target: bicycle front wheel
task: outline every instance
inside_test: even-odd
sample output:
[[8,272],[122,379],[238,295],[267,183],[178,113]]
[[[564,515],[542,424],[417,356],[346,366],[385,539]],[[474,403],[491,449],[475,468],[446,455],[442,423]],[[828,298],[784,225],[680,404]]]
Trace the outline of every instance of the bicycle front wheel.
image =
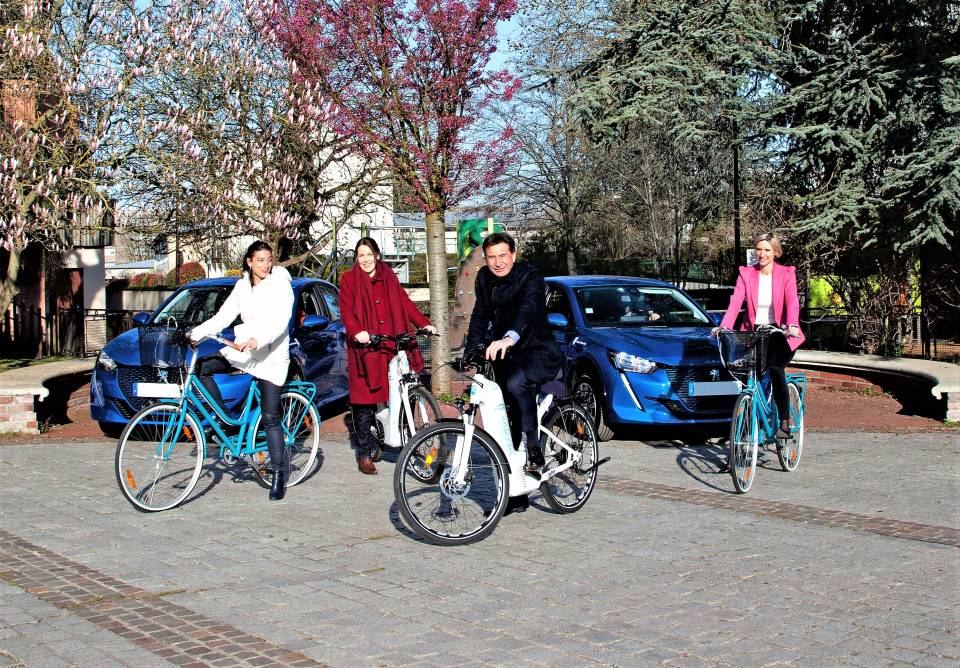
[[567,469],[545,480],[540,487],[544,500],[556,513],[573,513],[585,505],[595,487],[597,471],[594,467],[598,460],[598,447],[593,421],[587,412],[575,405],[566,405],[552,411],[544,425],[545,429],[570,450],[565,448],[551,438],[543,437],[543,449],[546,461],[545,471],[567,463],[574,453],[579,454],[580,460]]
[[[280,421],[284,439],[285,453],[289,472],[286,487],[292,487],[303,481],[313,470],[319,446],[321,421],[317,409],[306,396],[297,392],[286,391],[281,394],[280,403]],[[253,456],[255,464],[254,470],[263,485],[268,486],[272,483],[273,468],[267,447],[266,432],[262,426],[262,414],[258,416],[253,430],[256,440],[256,451]]]
[[777,446],[778,459],[784,471],[790,472],[797,468],[802,452],[804,437],[804,406],[799,388],[796,383],[788,383],[790,438],[784,439],[778,439]]
[[[509,492],[507,465],[503,455],[491,439],[481,432],[475,432],[470,443],[465,443],[464,425],[455,423],[441,423],[427,427],[403,447],[394,470],[394,492],[400,514],[411,529],[426,542],[438,545],[463,545],[483,539],[492,532],[505,511]],[[457,446],[469,448],[466,469],[461,477],[447,462],[453,461]],[[427,482],[413,464],[421,459],[421,452],[428,452],[425,462],[434,468]],[[446,461],[436,456],[443,452],[449,453]]]
[[[418,433],[431,424],[436,424],[442,416],[440,405],[432,393],[422,387],[412,387],[408,394],[413,420],[412,426],[408,421],[405,411],[401,411],[399,424],[401,443],[405,444]],[[424,483],[431,482],[436,472],[442,470],[443,462],[446,452],[442,449],[433,455],[433,461],[429,464],[425,463],[430,454],[430,442],[424,442],[420,449],[411,455],[409,473]]]
[[183,502],[194,488],[200,476],[205,450],[202,433],[194,417],[188,413],[181,415],[180,406],[161,404],[146,407],[135,415],[123,431],[118,442],[115,459],[115,473],[122,493],[133,506],[142,512],[155,512],[171,509]]
[[734,485],[738,493],[746,493],[750,488],[755,477],[758,447],[758,424],[753,408],[753,398],[748,394],[741,394],[736,401],[732,418],[729,448],[729,466]]

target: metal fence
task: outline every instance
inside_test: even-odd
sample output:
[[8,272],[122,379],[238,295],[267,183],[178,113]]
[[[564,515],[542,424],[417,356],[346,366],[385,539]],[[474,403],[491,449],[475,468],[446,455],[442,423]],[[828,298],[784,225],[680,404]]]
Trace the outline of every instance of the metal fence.
[[132,327],[132,311],[69,308],[48,312],[34,305],[26,305],[15,300],[4,314],[0,332],[0,338],[6,354],[19,357],[38,358],[52,356],[68,356],[83,357],[96,355],[108,341]]

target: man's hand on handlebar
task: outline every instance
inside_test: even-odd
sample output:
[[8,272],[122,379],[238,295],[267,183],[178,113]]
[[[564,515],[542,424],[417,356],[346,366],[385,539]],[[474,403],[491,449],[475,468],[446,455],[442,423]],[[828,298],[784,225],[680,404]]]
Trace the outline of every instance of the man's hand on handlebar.
[[504,337],[493,342],[486,348],[485,357],[487,360],[494,361],[498,359],[505,359],[508,349],[514,345],[514,341],[508,337]]

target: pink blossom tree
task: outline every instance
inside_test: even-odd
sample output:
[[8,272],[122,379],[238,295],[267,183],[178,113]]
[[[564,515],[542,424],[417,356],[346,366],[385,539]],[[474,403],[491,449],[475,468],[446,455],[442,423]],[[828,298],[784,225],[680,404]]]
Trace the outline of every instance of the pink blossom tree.
[[324,103],[313,111],[338,135],[355,138],[362,153],[383,162],[409,189],[413,202],[426,214],[431,319],[441,334],[433,343],[434,386],[437,391],[450,391],[449,369],[440,368],[449,358],[447,265],[444,222],[445,211],[498,179],[519,148],[509,128],[491,135],[482,133],[478,122],[490,104],[511,99],[521,82],[506,70],[490,72],[486,69],[496,44],[496,25],[515,12],[514,0],[293,0],[273,5],[275,19],[268,36],[278,39],[298,66],[300,77],[322,95]]

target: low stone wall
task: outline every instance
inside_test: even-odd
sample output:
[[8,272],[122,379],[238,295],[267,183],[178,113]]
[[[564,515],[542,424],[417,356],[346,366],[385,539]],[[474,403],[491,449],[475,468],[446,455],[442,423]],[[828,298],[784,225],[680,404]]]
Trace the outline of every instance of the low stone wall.
[[38,433],[38,422],[37,415],[34,409],[34,394],[29,394],[12,395],[0,396],[0,432],[9,431],[31,433]]

